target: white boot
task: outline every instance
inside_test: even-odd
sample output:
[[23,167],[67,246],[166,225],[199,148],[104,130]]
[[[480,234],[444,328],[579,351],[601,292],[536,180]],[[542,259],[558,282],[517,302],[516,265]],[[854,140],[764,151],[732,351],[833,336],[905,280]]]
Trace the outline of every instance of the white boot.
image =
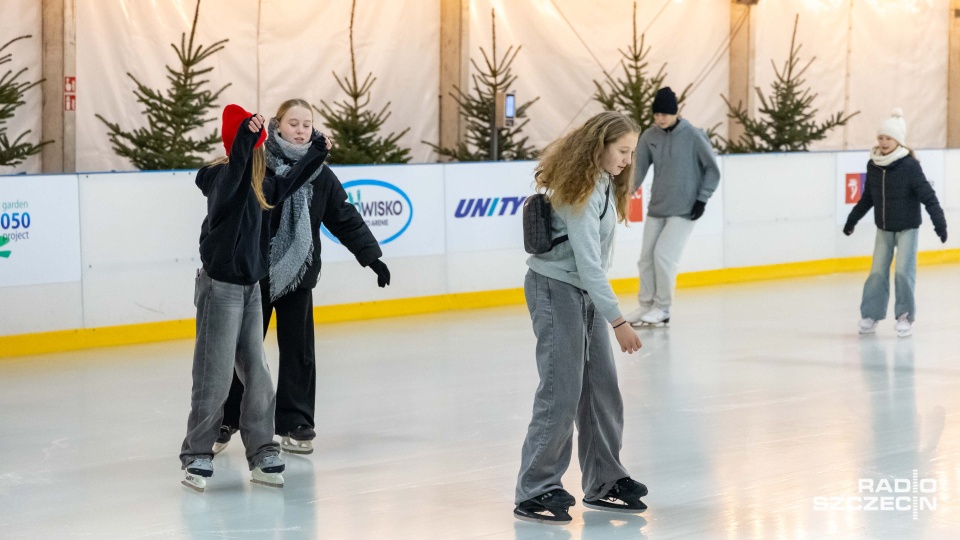
[[665,324],[669,322],[670,318],[669,313],[659,308],[655,307],[640,318],[641,322],[645,324],[652,325]]
[[641,306],[623,317],[628,324],[635,325],[640,324],[642,316],[646,314],[649,310],[649,308],[645,308]]
[[895,330],[897,331],[898,337],[902,338],[911,336],[913,332],[912,323],[908,319],[909,314],[905,313],[899,317],[895,325]]
[[269,455],[260,459],[252,471],[251,483],[265,486],[282,488],[284,484],[284,480],[281,473],[285,470],[285,465],[278,455]]
[[863,335],[875,333],[878,322],[871,318],[863,318],[859,323],[859,334]]

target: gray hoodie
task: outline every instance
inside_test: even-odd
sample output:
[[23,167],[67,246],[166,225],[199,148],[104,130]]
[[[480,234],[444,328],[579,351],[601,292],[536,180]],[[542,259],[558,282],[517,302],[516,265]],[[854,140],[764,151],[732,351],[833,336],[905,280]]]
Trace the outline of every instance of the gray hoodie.
[[706,203],[715,190],[720,180],[720,173],[709,140],[702,131],[681,118],[670,132],[654,125],[645,131],[640,138],[636,150],[636,168],[634,180],[634,189],[640,187],[651,164],[654,166],[654,178],[649,201],[648,216],[662,218],[674,216],[688,217],[696,200]]
[[553,208],[551,232],[554,239],[565,234],[569,236],[569,241],[561,243],[546,253],[528,257],[527,264],[532,270],[544,276],[564,282],[586,291],[600,314],[610,323],[621,316],[617,299],[606,275],[611,259],[617,216],[614,189],[612,185],[607,210],[601,221],[600,215],[603,211],[610,175],[600,174],[593,192],[582,209],[567,205],[558,205]]

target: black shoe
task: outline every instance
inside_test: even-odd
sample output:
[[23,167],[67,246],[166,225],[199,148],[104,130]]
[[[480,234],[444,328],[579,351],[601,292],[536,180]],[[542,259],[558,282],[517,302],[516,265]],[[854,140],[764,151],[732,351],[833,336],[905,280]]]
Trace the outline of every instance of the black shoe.
[[583,500],[584,506],[591,509],[635,514],[643,512],[648,507],[639,499],[648,493],[646,486],[627,477],[619,480],[610,489],[607,494],[595,500]]
[[570,523],[573,519],[566,510],[575,504],[575,498],[565,490],[557,488],[551,491],[518,504],[514,511],[514,515],[519,520],[543,524],[556,524],[560,525]]
[[290,431],[287,436],[288,436],[299,441],[312,441],[317,436],[314,428],[308,425],[298,425],[295,429]]
[[232,434],[236,433],[239,430],[226,425],[221,425],[218,437],[216,441],[217,443],[224,444],[228,443],[231,439]]

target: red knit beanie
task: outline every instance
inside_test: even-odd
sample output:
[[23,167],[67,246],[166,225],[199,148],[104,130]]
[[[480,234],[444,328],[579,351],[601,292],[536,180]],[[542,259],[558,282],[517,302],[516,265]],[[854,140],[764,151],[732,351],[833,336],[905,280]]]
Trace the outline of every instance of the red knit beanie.
[[[225,107],[222,116],[222,138],[226,154],[229,156],[236,134],[238,130],[245,120],[246,120],[254,115],[238,105],[230,104]],[[265,125],[254,148],[263,144],[267,136],[266,126]]]

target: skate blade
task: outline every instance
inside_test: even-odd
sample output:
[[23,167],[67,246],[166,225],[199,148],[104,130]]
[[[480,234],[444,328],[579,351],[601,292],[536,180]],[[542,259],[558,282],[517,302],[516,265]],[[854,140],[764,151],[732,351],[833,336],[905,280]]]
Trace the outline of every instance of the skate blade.
[[181,480],[181,484],[199,493],[204,493],[205,489],[205,487],[201,487],[194,484],[186,480]]
[[530,523],[546,525],[564,525],[568,524],[572,522],[572,518],[568,520],[558,520],[540,519],[523,515],[519,515],[515,513],[514,517],[518,520]]
[[282,446],[282,450],[289,453],[301,455],[308,455],[313,453],[313,448],[306,448],[292,447]]
[[229,441],[228,443],[215,443],[212,450],[214,455],[217,455],[227,448],[228,444],[229,445]]
[[583,505],[587,508],[593,510],[609,512],[629,514],[638,514],[643,513],[646,509],[615,508],[596,505],[592,503],[586,501],[582,501]]
[[277,483],[269,482],[269,481],[251,478],[251,483],[274,488],[284,488],[284,482]]

